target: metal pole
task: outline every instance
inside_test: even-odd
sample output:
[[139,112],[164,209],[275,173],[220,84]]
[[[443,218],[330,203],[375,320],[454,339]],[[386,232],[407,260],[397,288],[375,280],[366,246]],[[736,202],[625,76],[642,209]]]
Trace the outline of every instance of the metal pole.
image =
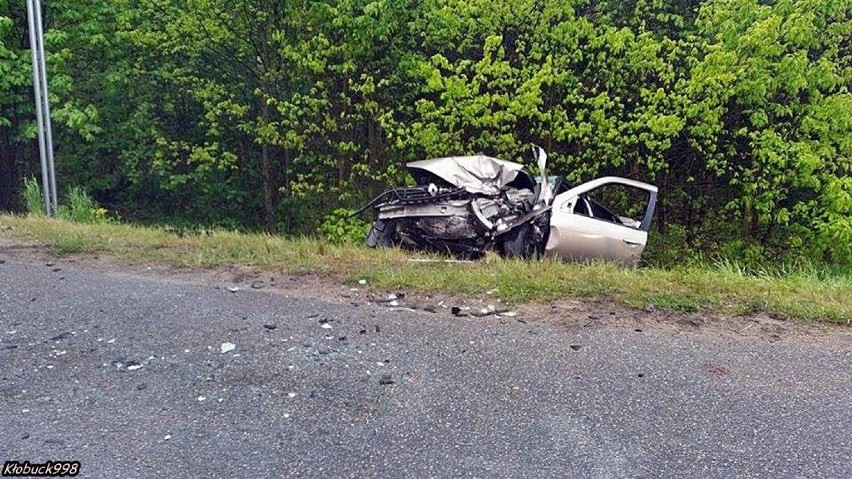
[[36,114],[38,126],[39,151],[42,170],[42,181],[46,214],[50,217],[52,211],[50,193],[50,186],[46,154],[45,137],[45,133],[43,129],[43,116],[41,87],[40,62],[38,58],[39,51],[37,47],[36,32],[34,15],[35,11],[33,0],[27,0],[27,4],[31,51],[33,64],[33,84],[36,106]]
[[35,25],[37,30],[38,50],[40,64],[41,82],[41,91],[43,96],[42,107],[44,111],[43,118],[45,133],[45,140],[47,155],[48,175],[49,177],[51,216],[56,216],[58,205],[57,191],[55,173],[55,167],[53,151],[52,128],[48,90],[47,72],[45,58],[42,11],[41,10],[41,0],[32,0],[35,7]]

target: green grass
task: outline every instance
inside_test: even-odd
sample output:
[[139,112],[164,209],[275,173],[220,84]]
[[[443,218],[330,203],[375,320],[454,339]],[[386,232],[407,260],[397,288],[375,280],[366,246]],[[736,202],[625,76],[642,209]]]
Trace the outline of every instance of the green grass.
[[[372,286],[383,289],[411,289],[462,294],[481,294],[495,289],[494,295],[512,303],[582,297],[606,297],[634,307],[685,312],[708,310],[737,315],[763,312],[808,320],[852,324],[852,270],[824,270],[814,267],[754,270],[729,262],[701,263],[669,269],[649,268],[622,268],[609,263],[573,264],[550,260],[528,262],[502,259],[493,254],[476,263],[446,263],[439,257],[394,250],[375,250],[352,244],[335,245],[312,238],[288,239],[262,234],[247,234],[224,231],[203,231],[195,235],[180,235],[166,229],[134,226],[115,223],[78,223],[32,216],[22,217],[3,215],[0,219],[0,235],[45,246],[58,255],[84,255],[107,254],[125,262],[153,262],[185,267],[215,268],[225,264],[244,265],[262,270],[328,274],[350,282],[365,278]],[[411,261],[416,258],[437,261]]]

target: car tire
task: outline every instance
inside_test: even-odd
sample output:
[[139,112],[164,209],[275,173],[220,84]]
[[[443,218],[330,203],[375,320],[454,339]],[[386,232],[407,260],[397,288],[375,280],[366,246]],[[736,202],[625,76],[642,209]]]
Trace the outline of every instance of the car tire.
[[500,243],[500,252],[503,257],[507,258],[530,259],[534,258],[538,256],[538,249],[533,240],[532,228],[532,224],[528,223],[517,227],[503,235],[502,241]]
[[396,222],[392,220],[388,220],[378,219],[371,228],[365,240],[366,245],[371,247],[388,248],[395,246],[397,243]]

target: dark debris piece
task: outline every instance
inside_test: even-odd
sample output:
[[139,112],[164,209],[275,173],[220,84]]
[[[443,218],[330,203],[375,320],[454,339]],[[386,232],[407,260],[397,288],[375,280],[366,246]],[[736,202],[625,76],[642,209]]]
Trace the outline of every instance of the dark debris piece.
[[51,338],[49,339],[52,341],[58,341],[70,338],[73,334],[70,332],[64,332]]
[[390,385],[395,383],[395,382],[389,374],[384,374],[386,375],[382,375],[379,381],[380,386],[381,385]]

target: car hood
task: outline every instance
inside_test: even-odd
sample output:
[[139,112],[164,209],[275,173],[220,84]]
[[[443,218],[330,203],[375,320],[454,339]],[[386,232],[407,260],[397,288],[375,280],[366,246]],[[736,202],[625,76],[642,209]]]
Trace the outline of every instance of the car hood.
[[477,156],[459,156],[431,159],[412,162],[407,164],[410,173],[419,184],[426,184],[434,181],[433,177],[437,177],[457,187],[462,188],[472,193],[496,194],[505,186],[514,182],[513,186],[532,189],[536,183],[523,165],[486,156]]

